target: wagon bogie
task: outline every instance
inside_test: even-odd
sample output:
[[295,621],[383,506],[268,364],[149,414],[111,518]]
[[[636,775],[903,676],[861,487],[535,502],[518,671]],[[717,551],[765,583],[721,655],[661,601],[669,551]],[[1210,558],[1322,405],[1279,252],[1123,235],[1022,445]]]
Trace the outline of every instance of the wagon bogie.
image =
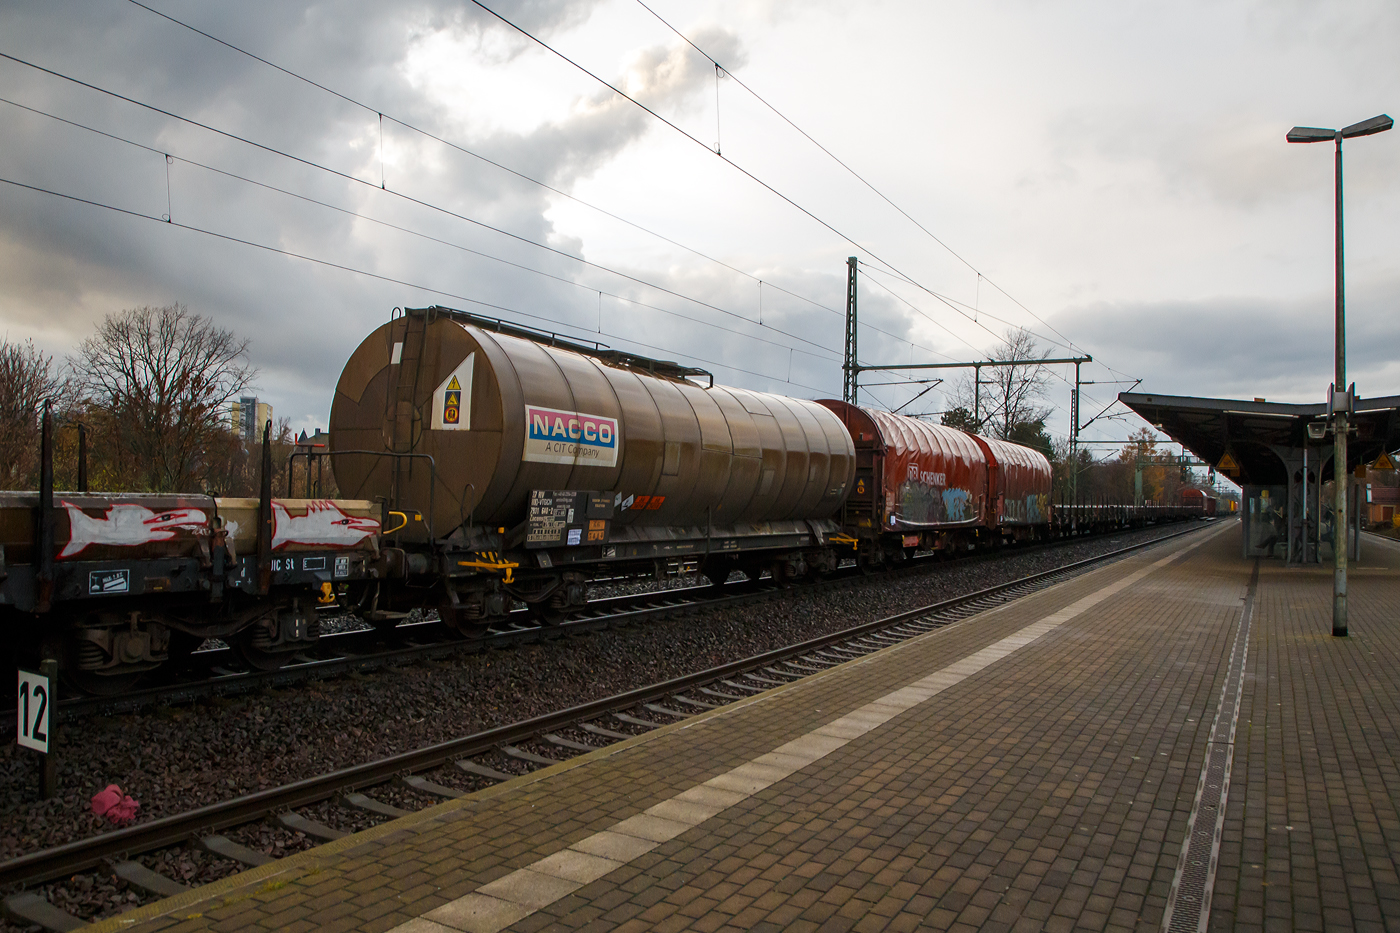
[[301,597],[289,597],[267,604],[259,604],[232,638],[234,646],[249,665],[259,670],[274,670],[283,666],[298,652],[313,647],[321,635],[317,607]]

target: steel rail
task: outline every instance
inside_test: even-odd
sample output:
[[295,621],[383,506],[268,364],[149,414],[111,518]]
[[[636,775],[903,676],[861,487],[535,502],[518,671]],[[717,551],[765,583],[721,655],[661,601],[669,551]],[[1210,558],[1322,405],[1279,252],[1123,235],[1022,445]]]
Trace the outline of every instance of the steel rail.
[[98,866],[105,860],[180,844],[200,835],[255,821],[279,812],[317,803],[330,797],[388,781],[399,775],[422,771],[580,722],[584,722],[766,666],[930,614],[942,612],[1117,558],[1204,529],[1198,526],[986,588],[695,673],[470,735],[199,808],[21,856],[0,864],[0,889],[37,884]]
[[[610,601],[618,608],[600,615],[570,620],[558,626],[535,625],[525,628],[495,630],[465,638],[446,637],[434,642],[365,653],[355,653],[292,663],[274,670],[253,670],[219,675],[184,683],[156,686],[112,696],[81,696],[59,701],[59,722],[66,722],[85,716],[133,712],[150,706],[187,704],[206,697],[236,695],[303,682],[469,652],[506,648],[561,635],[594,631],[658,615],[753,601],[770,596],[780,588],[766,581],[757,586],[748,581],[731,584],[735,592],[713,593],[711,587],[698,586],[605,598],[588,603],[589,608],[608,610]],[[356,636],[383,639],[387,633],[362,630],[324,636],[332,649],[336,640],[352,644]],[[439,622],[417,623],[404,633],[391,630],[390,638],[447,631]],[[646,605],[678,594],[685,602],[662,605]],[[419,625],[426,627],[422,634],[411,631]]]

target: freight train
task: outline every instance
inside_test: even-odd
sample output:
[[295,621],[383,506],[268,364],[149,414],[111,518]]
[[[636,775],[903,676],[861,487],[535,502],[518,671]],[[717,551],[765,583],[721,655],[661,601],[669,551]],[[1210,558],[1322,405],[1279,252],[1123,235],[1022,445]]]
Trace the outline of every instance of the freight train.
[[1046,538],[1061,532],[1199,515],[1199,509],[1052,508],[1050,465],[1043,455],[1025,447],[835,400],[812,401],[716,385],[707,371],[591,345],[455,310],[433,307],[398,312],[360,344],[343,369],[331,407],[328,452],[342,499],[274,499],[266,443],[260,498],[54,492],[48,440],[39,492],[0,493],[0,617],[5,643],[58,658],[69,679],[89,692],[114,692],[210,638],[226,639],[255,667],[275,668],[316,642],[324,613],[350,611],[376,626],[394,626],[412,610],[434,609],[454,631],[481,630],[520,608],[549,625],[585,604],[590,580],[650,577],[684,560],[717,586],[738,573],[783,581],[828,574],[847,559],[870,571],[921,550],[950,553]]

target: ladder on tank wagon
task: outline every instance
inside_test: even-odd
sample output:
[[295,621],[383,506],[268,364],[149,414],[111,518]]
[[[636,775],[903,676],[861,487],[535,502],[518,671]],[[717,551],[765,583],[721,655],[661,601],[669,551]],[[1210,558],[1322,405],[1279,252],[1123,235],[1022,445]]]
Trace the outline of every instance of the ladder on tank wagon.
[[[403,327],[391,349],[391,379],[394,383],[386,398],[390,410],[386,412],[386,419],[392,423],[391,450],[395,453],[410,453],[415,445],[414,429],[415,405],[418,394],[429,320],[427,311],[414,312],[406,309],[402,317]],[[394,506],[401,506],[402,491],[412,476],[413,458],[395,457],[392,466],[393,474],[392,493]]]

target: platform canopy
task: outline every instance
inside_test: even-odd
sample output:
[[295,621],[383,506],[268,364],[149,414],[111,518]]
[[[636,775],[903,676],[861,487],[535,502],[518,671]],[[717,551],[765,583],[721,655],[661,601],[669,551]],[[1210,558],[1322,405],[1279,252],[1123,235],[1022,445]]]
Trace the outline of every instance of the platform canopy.
[[[1325,448],[1324,458],[1331,450],[1330,434],[1325,440],[1311,440],[1307,433],[1307,424],[1326,421],[1326,405],[1186,397],[1125,392],[1118,395],[1121,402],[1202,460],[1219,467],[1227,452],[1239,469],[1228,474],[1237,484],[1278,485],[1289,481],[1284,459],[1302,447]],[[1355,433],[1348,448],[1348,471],[1400,446],[1400,396],[1356,400]]]

